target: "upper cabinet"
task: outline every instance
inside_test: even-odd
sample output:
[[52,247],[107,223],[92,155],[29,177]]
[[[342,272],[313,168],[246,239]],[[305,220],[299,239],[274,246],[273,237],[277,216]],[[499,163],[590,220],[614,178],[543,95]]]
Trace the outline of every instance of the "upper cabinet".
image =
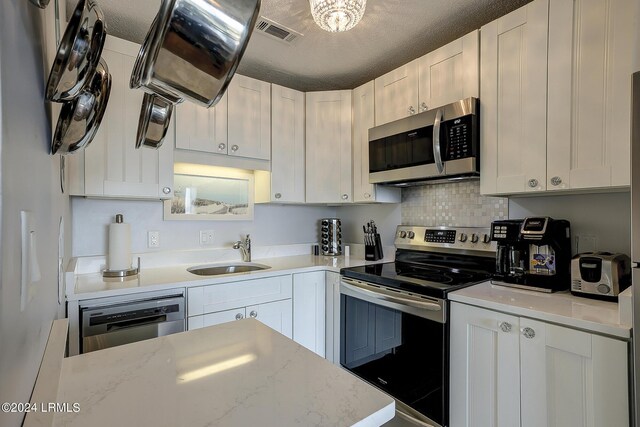
[[476,30],[428,54],[382,76],[375,80],[375,124],[380,125],[472,96],[477,98],[479,94],[479,59],[478,31]]
[[150,198],[172,198],[174,129],[172,124],[160,149],[156,150],[145,148],[135,149],[136,136],[143,96],[142,90],[128,88],[130,77],[140,46],[124,40],[108,37],[102,55],[108,65],[112,78],[112,85],[109,101],[100,128],[90,145],[83,151],[67,158],[69,162],[70,194],[97,197]]
[[638,2],[633,0],[537,0],[483,27],[481,33],[481,194],[503,195],[565,190],[593,190],[628,186],[630,182],[630,83],[635,46],[633,42],[637,24]]
[[271,87],[269,83],[236,74],[231,81],[228,88],[228,155],[269,160],[271,149]]
[[256,202],[305,203],[305,93],[273,84],[271,98],[271,172],[261,171],[256,171]]
[[225,94],[215,107],[209,108],[202,107],[190,102],[183,102],[175,107],[174,119],[176,124],[176,148],[218,154],[227,154],[228,149],[227,114],[227,95]]
[[352,120],[353,140],[353,202],[377,202],[400,203],[400,189],[395,187],[379,186],[369,183],[369,149],[368,130],[374,126],[375,103],[374,98],[374,82],[371,81],[353,90],[353,116]]
[[578,189],[619,186],[630,185],[630,118],[632,61],[639,47],[634,43],[637,24],[638,0],[555,0],[549,4],[549,37],[547,163],[547,190]]
[[510,194],[544,190],[546,179],[546,136],[548,0],[535,0],[529,4],[482,27],[481,32],[481,176],[481,194]]
[[479,97],[479,31],[476,30],[418,59],[419,93],[419,111],[435,108],[470,97]]
[[346,89],[341,91],[312,92],[306,93],[306,202],[311,203],[346,203],[352,201],[351,128],[351,91]]

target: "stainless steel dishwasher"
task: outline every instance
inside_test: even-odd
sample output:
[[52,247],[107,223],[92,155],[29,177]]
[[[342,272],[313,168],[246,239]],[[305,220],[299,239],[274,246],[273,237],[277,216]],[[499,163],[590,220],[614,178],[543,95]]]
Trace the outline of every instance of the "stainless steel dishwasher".
[[185,327],[185,303],[184,292],[174,290],[170,293],[150,293],[138,298],[132,296],[108,298],[92,300],[82,303],[80,313],[82,326],[81,331],[80,352],[84,353],[184,331]]

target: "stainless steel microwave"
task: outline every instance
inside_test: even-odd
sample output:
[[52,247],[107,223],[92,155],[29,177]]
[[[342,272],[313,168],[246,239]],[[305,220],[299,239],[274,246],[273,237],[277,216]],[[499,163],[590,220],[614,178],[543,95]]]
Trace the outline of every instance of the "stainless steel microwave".
[[406,186],[422,184],[446,180],[475,179],[479,178],[479,99],[471,97],[463,100],[369,129],[369,179],[370,183]]

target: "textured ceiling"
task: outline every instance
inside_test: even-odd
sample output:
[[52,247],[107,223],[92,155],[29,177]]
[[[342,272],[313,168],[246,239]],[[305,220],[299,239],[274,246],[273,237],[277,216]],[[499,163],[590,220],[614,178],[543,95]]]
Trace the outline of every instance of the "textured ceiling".
[[[263,0],[260,15],[303,34],[293,45],[286,44],[257,32],[253,34],[238,70],[241,74],[304,91],[342,89],[351,89],[431,51],[529,2],[531,0],[368,0],[365,15],[355,28],[345,33],[328,33],[319,28],[312,19],[308,0]],[[106,17],[109,34],[141,43],[162,0],[97,0]],[[67,0],[67,8],[69,15],[77,1]]]

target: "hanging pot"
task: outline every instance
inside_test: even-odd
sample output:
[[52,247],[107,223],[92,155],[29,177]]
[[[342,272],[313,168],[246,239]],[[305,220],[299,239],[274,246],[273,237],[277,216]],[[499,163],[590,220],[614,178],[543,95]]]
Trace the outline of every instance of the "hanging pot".
[[141,48],[136,65],[140,68],[132,73],[132,87],[144,86],[147,92],[151,92],[164,97],[171,102],[183,98],[207,107],[214,106],[224,93],[236,69],[245,49],[259,12],[260,0],[164,0],[146,39]]
[[168,129],[174,105],[165,99],[157,95],[145,93],[143,100],[137,132],[136,145],[136,149],[144,146],[150,148],[158,149],[162,145]]

